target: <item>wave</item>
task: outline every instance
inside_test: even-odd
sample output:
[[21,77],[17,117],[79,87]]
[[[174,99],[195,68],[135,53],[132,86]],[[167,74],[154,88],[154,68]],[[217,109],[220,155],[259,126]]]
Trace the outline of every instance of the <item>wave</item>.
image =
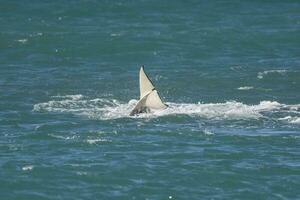
[[239,90],[250,90],[255,88],[251,86],[243,86],[236,89]]
[[24,171],[29,171],[33,170],[34,166],[32,165],[26,165],[28,166],[23,166],[22,169]]
[[288,71],[286,70],[265,70],[267,71],[260,72],[257,74],[257,78],[259,79],[263,79],[266,75],[270,74],[275,73],[282,75],[283,75]]
[[[122,118],[152,118],[164,116],[185,115],[193,117],[197,117],[216,120],[244,120],[266,118],[270,118],[279,121],[286,121],[293,124],[298,123],[300,116],[300,104],[294,105],[288,105],[279,103],[275,101],[262,101],[258,104],[254,105],[249,105],[235,101],[229,101],[222,103],[180,103],[166,102],[169,106],[167,109],[159,111],[154,111],[150,113],[144,113],[137,116],[129,116],[130,111],[132,110],[137,102],[137,100],[130,100],[127,104],[114,99],[103,98],[89,99],[89,98],[79,94],[80,95],[52,96],[53,99],[47,102],[35,104],[32,111],[39,112],[46,112],[69,113],[94,119],[107,120]],[[292,114],[296,116],[290,119],[289,118],[282,120]],[[280,116],[280,118],[275,116]]]
[[206,135],[214,135],[214,132],[210,131],[212,130],[204,129],[203,133]]
[[49,134],[49,136],[54,137],[52,138],[67,140],[72,140],[76,138],[78,136],[72,135],[74,136],[63,136],[59,135]]
[[85,141],[89,144],[95,144],[99,142],[109,142],[109,140],[100,138],[96,139],[88,139]]
[[28,42],[28,39],[24,38],[25,39],[21,39],[15,40],[18,42],[24,44]]
[[289,116],[285,116],[287,117],[279,118],[279,120],[287,122],[293,124],[300,124],[300,116],[294,116],[296,117]]

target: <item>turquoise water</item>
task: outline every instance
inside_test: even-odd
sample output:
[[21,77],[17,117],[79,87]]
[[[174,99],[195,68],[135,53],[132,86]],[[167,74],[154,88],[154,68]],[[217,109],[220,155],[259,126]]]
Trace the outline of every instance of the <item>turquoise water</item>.
[[[300,194],[300,5],[299,1],[242,1],[45,1],[0,1],[0,199],[188,199],[300,199]],[[127,116],[139,98],[138,73],[140,65],[145,65],[145,69],[169,106],[167,110],[131,117]]]

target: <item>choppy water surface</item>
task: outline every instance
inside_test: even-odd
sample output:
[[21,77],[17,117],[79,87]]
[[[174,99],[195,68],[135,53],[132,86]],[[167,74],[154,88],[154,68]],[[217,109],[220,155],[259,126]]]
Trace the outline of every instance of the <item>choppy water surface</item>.
[[[0,3],[0,197],[4,199],[300,199],[300,171],[300,3],[296,1],[251,2],[169,1],[64,1],[55,2],[9,1]],[[165,110],[131,117],[127,116],[136,103],[139,95],[138,82],[138,70],[142,63],[169,107]]]

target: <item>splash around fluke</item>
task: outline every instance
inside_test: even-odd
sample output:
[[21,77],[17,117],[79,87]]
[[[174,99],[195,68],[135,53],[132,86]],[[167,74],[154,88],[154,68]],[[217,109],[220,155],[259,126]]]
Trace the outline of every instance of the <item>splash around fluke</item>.
[[154,86],[152,82],[146,74],[144,70],[144,66],[141,66],[139,74],[140,95],[140,98],[133,110],[130,112],[130,116],[136,115],[140,113],[144,113],[151,112],[151,110],[162,110],[167,108],[169,106],[164,103],[160,97],[158,92]]

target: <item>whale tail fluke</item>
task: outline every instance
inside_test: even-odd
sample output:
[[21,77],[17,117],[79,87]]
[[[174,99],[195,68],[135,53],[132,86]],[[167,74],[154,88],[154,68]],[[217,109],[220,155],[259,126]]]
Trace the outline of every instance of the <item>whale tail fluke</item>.
[[140,93],[140,99],[135,107],[131,112],[130,114],[131,116],[137,114],[144,112],[148,112],[151,110],[161,110],[167,108],[167,105],[163,103],[160,97],[158,92],[149,78],[146,74],[144,70],[144,69],[143,65],[140,69],[139,75]]

